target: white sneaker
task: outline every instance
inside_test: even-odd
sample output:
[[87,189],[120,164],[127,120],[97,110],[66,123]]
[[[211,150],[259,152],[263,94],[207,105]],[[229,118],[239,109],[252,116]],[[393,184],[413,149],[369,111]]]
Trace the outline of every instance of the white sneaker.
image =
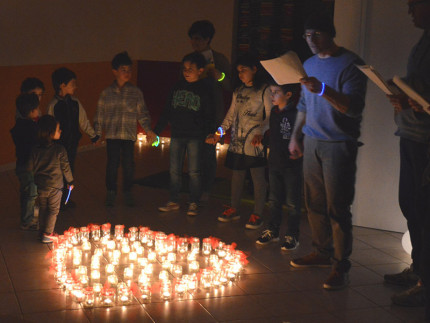
[[178,203],[172,202],[169,201],[165,206],[162,206],[158,208],[159,211],[164,212],[168,212],[178,210],[180,207]]
[[192,202],[193,203],[190,203],[187,213],[188,216],[194,216],[198,215],[198,207],[196,203]]

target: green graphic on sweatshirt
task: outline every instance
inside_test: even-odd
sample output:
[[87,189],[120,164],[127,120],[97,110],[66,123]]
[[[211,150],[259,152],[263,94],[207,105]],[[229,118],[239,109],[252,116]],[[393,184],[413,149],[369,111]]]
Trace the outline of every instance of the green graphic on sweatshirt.
[[200,97],[194,93],[186,90],[178,90],[174,92],[172,100],[172,106],[174,109],[181,108],[185,108],[190,110],[199,111],[200,109]]

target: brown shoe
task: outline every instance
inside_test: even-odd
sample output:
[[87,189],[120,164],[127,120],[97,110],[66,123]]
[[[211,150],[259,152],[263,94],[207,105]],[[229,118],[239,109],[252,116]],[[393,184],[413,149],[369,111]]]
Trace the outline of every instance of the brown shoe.
[[306,268],[313,267],[326,268],[330,268],[332,265],[330,259],[331,258],[321,256],[315,252],[311,253],[302,257],[291,260],[290,263],[291,266],[297,268]]
[[417,284],[413,287],[403,292],[396,294],[391,297],[392,303],[396,305],[408,307],[418,307],[425,306],[426,300],[425,291],[425,287]]
[[402,272],[394,274],[385,274],[384,277],[384,281],[385,283],[398,285],[410,287],[416,285],[419,279],[419,277],[413,270],[412,266],[403,270]]
[[323,288],[329,290],[339,290],[345,288],[349,283],[349,278],[348,273],[338,270],[333,270],[330,274],[328,278],[323,285]]

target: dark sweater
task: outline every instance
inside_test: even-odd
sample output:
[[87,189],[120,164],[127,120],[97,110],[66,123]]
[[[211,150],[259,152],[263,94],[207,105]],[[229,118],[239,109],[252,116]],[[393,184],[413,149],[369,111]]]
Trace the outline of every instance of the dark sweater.
[[38,130],[37,123],[30,119],[26,119],[18,118],[14,127],[10,130],[16,149],[16,158],[17,156],[16,168],[25,167],[30,157],[31,152],[33,147],[37,141],[37,134]]
[[184,80],[178,82],[172,89],[164,109],[160,117],[154,130],[155,134],[160,134],[169,122],[171,126],[171,138],[197,138],[201,139],[205,137],[210,133],[215,132],[215,117],[214,96],[215,86],[212,80],[207,78],[196,82],[190,83]]
[[59,141],[64,147],[71,148],[77,146],[82,135],[79,129],[79,103],[73,99],[70,95],[65,96],[64,98],[57,95],[56,98],[58,101],[55,105],[53,109],[53,114],[56,120],[60,123],[60,127],[62,131]]

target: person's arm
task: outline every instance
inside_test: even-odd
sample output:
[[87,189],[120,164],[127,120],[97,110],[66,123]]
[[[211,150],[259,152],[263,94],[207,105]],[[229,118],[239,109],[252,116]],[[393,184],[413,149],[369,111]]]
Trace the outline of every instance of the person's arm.
[[87,117],[87,116],[86,112],[81,103],[78,99],[74,98],[77,102],[79,107],[79,125],[83,132],[84,132],[89,135],[90,138],[93,143],[97,142],[100,136],[96,135],[96,134]]
[[161,133],[165,128],[168,124],[170,120],[171,109],[171,105],[173,98],[174,89],[173,88],[170,92],[166,101],[166,103],[154,129],[154,131],[156,135],[160,135]]
[[[228,129],[230,129],[231,126],[234,120],[236,113],[236,102],[237,92],[234,92],[233,95],[231,104],[229,109],[221,125],[220,124],[220,129],[221,127],[224,135]],[[209,135],[206,141],[206,143],[210,143],[215,145],[219,140],[220,140],[221,136],[217,131],[214,135]]]
[[303,156],[303,136],[302,129],[305,124],[306,118],[306,112],[302,111],[298,111],[297,114],[294,128],[291,137],[289,145],[289,150],[291,155],[290,158],[293,159],[297,159]]
[[58,151],[58,156],[62,173],[68,184],[72,184],[74,179],[72,173],[68,159],[67,153],[64,147],[60,145],[58,145],[59,153]]
[[96,113],[94,117],[94,130],[96,135],[101,136],[104,125],[104,116],[105,98],[105,94],[103,91],[100,96],[97,104]]
[[262,99],[264,107],[264,119],[261,123],[259,128],[257,130],[256,128],[256,133],[253,138],[251,142],[251,144],[255,146],[260,145],[264,136],[264,134],[269,128],[270,114],[272,106],[272,102],[270,89],[271,88],[267,87],[263,90]]

